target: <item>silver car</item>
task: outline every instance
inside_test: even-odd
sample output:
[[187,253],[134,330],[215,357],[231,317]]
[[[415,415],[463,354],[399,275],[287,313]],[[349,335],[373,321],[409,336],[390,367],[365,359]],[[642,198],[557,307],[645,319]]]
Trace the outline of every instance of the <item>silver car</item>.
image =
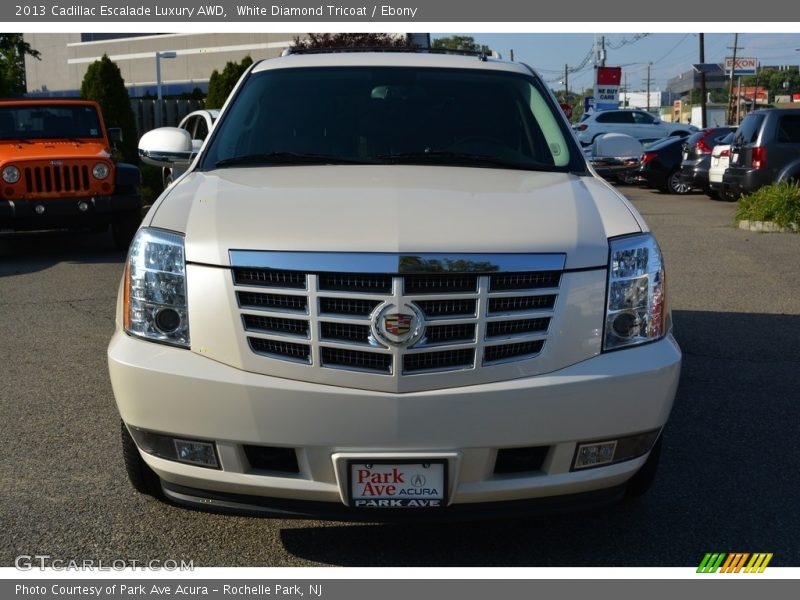
[[599,136],[606,133],[622,133],[637,139],[651,139],[672,136],[685,136],[698,131],[697,127],[685,124],[664,122],[655,116],[643,110],[620,109],[622,110],[613,110],[597,111],[585,114],[580,122],[574,128],[579,141],[584,145],[589,145]]

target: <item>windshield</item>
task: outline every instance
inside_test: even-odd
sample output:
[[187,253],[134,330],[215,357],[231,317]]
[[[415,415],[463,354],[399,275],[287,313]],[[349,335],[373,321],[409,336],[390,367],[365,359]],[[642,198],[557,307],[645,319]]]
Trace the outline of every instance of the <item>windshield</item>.
[[449,164],[503,168],[568,171],[575,168],[574,146],[567,143],[567,130],[533,78],[496,71],[414,68],[359,67],[355,68],[318,68],[274,69],[251,75],[215,129],[199,169],[207,170],[232,166],[275,164],[346,163],[367,164]]
[[102,132],[97,112],[93,106],[85,105],[46,105],[38,104],[34,106],[0,106],[0,139],[7,140],[55,138],[102,138]]

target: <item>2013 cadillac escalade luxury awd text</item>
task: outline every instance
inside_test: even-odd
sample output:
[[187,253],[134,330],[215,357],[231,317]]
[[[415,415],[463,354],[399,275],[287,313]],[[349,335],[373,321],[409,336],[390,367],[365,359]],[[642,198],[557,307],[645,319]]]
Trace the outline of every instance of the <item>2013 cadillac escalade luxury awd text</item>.
[[542,81],[528,66],[479,57],[421,53],[339,53],[294,54],[257,63],[241,79],[196,158],[185,130],[168,128],[152,131],[140,140],[140,154],[152,164],[189,166],[187,172],[156,201],[131,245],[119,296],[116,332],[109,346],[110,375],[122,422],[123,450],[130,480],[139,491],[210,509],[348,518],[434,517],[574,508],[601,504],[644,491],[652,480],[679,376],[681,354],[672,336],[661,252],[643,220],[627,200],[591,172],[560,109]]

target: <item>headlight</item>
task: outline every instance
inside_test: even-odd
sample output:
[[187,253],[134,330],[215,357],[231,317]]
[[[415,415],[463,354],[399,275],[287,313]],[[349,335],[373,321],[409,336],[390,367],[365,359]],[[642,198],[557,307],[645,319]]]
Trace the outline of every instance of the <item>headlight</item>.
[[186,295],[184,237],[179,234],[151,228],[142,228],[137,233],[132,242],[125,271],[124,292],[124,328],[127,333],[151,340],[189,348],[190,342]]
[[92,173],[95,178],[99,180],[102,180],[108,177],[110,171],[108,166],[104,163],[100,162],[101,163],[97,163],[93,166]]
[[604,337],[604,351],[639,344],[661,338],[665,335],[665,277],[661,252],[650,233],[610,240],[610,251],[607,308]]
[[9,184],[13,184],[19,181],[20,177],[20,173],[19,169],[14,166],[6,166],[2,171],[2,177],[3,181]]

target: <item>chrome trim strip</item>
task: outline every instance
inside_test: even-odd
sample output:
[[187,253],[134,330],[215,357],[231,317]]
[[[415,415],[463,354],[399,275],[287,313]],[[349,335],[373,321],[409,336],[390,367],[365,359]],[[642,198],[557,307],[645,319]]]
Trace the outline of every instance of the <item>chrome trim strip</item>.
[[471,253],[460,254],[438,253],[411,254],[401,253],[357,253],[229,250],[230,266],[296,271],[311,273],[327,272],[342,273],[422,274],[518,272],[564,270],[566,254],[519,254],[515,253],[493,254]]

